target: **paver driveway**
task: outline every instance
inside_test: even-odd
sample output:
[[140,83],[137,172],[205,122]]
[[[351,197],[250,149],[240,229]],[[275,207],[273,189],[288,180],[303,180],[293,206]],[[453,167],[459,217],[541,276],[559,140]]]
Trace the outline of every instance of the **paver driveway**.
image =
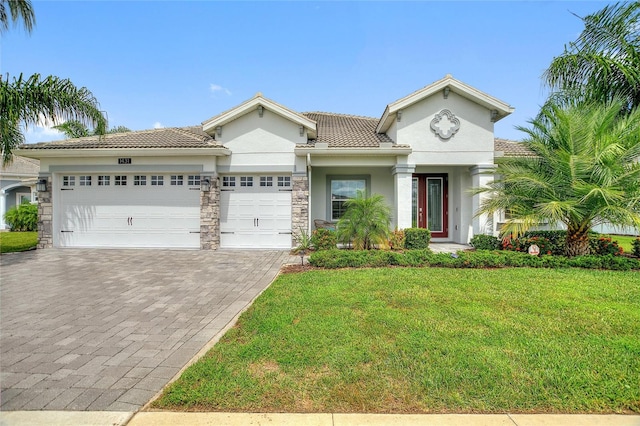
[[208,251],[51,249],[5,255],[0,258],[0,388],[1,410],[98,410],[135,411],[152,397],[200,350],[217,334],[273,280],[282,264],[290,259],[289,253],[274,251]]

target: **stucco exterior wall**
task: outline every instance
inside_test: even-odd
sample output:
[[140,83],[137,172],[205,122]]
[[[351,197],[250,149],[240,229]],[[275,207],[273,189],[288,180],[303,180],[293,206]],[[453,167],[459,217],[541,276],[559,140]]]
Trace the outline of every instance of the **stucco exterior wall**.
[[[452,91],[446,99],[439,93],[414,104],[402,111],[402,117],[400,122],[396,122],[397,128],[397,143],[411,145],[413,152],[409,157],[409,162],[418,165],[465,165],[493,163],[494,145],[493,123],[490,118],[490,111],[486,108],[468,100]],[[460,122],[460,129],[450,139],[442,139],[430,128],[431,122],[436,114],[440,113],[444,109],[451,111]]]
[[222,135],[215,138],[233,152],[231,156],[220,158],[218,162],[219,172],[223,172],[293,171],[296,161],[294,150],[296,144],[307,144],[307,137],[305,131],[301,137],[298,125],[270,111],[265,109],[261,118],[255,110],[222,126]]

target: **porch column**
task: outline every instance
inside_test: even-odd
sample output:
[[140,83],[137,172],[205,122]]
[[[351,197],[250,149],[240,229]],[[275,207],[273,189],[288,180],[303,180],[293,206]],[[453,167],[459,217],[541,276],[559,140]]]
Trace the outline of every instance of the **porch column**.
[[392,213],[394,217],[395,226],[399,229],[411,228],[412,224],[412,176],[415,170],[415,165],[400,164],[392,167],[392,172],[394,179],[394,204],[392,208]]
[[[472,196],[472,211],[473,215],[472,224],[472,233],[466,237],[469,241],[474,235],[481,234],[493,235],[493,220],[492,216],[485,214],[479,216],[475,216],[477,213],[483,200],[489,196],[486,194],[478,194]],[[495,178],[492,173],[495,169],[496,166],[492,164],[481,164],[473,166],[469,169],[472,179],[472,187],[475,188],[484,187]]]
[[52,177],[49,175],[46,176],[40,175],[39,179],[47,179],[47,191],[38,192],[38,221],[37,225],[38,231],[38,241],[37,248],[40,249],[53,248],[53,218],[52,195],[53,191],[52,184]]
[[[215,250],[219,248],[220,242],[220,189],[219,178],[216,176],[210,176],[210,189],[208,192],[204,191],[200,191],[200,248],[203,250]],[[204,175],[201,179],[205,177]]]
[[4,189],[0,191],[0,229],[6,229],[6,225],[5,221],[4,216],[6,212],[6,197],[7,195],[5,190]]
[[309,233],[309,179],[306,171],[297,171],[292,173],[292,214],[291,218],[292,234],[292,248],[297,245],[296,237],[300,232],[301,229]]

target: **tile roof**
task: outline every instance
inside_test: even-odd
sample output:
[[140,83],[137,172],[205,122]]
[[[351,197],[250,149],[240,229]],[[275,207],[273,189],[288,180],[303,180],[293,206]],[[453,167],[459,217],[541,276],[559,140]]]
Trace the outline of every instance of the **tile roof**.
[[317,122],[317,138],[309,141],[312,145],[317,142],[322,143],[328,143],[329,148],[336,147],[363,148],[375,147],[379,147],[381,143],[393,143],[393,140],[385,134],[380,134],[375,131],[379,119],[375,118],[343,114],[319,112],[308,112],[301,114]]
[[535,156],[535,153],[530,150],[526,145],[520,142],[504,139],[499,138],[495,138],[494,147],[494,152],[502,152],[504,156],[509,157],[524,157]]
[[9,175],[14,176],[37,176],[39,172],[40,166],[39,160],[23,157],[14,154],[12,162],[4,166],[0,165],[0,176],[5,176]]
[[51,142],[21,145],[19,149],[106,149],[149,148],[222,148],[222,145],[217,142],[210,136],[204,132],[200,126],[191,126],[179,128],[165,128],[121,133],[107,134],[102,137],[94,136]]

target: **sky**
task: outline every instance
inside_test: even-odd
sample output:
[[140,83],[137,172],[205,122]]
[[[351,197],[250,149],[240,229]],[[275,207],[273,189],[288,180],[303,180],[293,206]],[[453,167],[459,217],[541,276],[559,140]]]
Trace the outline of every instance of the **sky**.
[[[594,1],[356,1],[259,1],[32,1],[36,16],[36,27],[30,35],[21,28],[12,28],[0,37],[0,72],[11,77],[36,73],[70,79],[77,86],[85,86],[96,96],[112,127],[125,126],[133,130],[196,125],[253,97],[257,92],[297,112],[323,111],[380,118],[388,104],[449,75],[515,107],[515,112],[495,124],[495,136],[519,141],[524,135],[515,126],[528,126],[528,121],[537,114],[549,93],[541,77],[546,68],[583,29],[583,22],[574,15],[585,16],[613,2]],[[47,126],[25,129],[27,143],[56,140],[65,137]]]

